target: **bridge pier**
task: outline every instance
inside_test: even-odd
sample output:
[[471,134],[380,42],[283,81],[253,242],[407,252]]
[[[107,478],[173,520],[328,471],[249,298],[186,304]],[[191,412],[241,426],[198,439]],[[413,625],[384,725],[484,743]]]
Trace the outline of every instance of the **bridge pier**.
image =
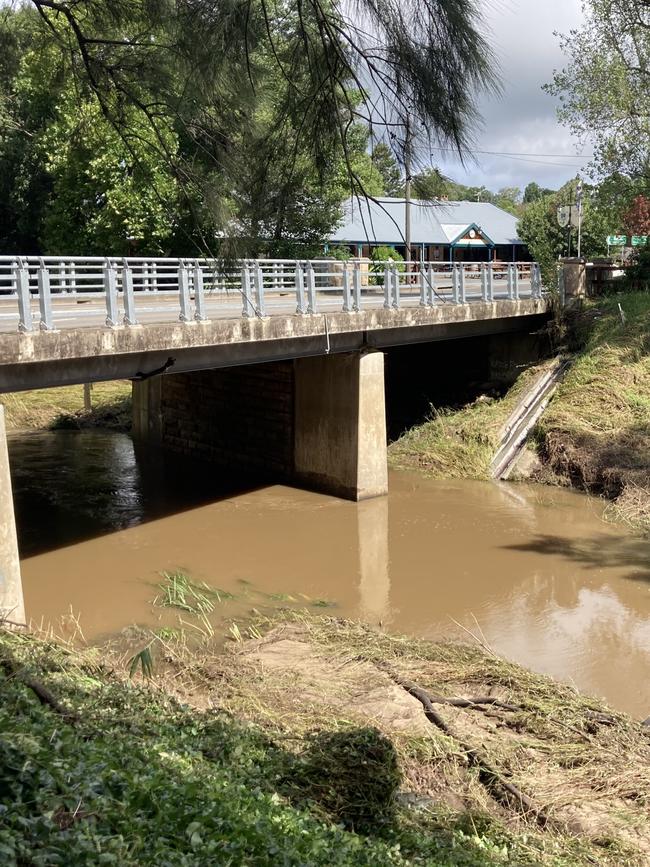
[[384,355],[379,352],[352,352],[284,361],[161,376],[133,383],[133,431],[138,439],[212,462],[219,469],[294,483],[348,499],[361,500],[388,493],[384,383]]
[[0,622],[4,619],[19,624],[25,623],[25,613],[19,557],[8,452],[4,416],[4,408],[0,403]]

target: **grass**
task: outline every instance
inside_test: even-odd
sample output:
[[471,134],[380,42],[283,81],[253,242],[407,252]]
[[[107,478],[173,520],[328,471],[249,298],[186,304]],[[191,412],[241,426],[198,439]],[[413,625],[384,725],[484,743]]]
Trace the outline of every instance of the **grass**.
[[91,393],[92,407],[90,414],[84,410],[83,386],[79,385],[19,392],[2,395],[7,427],[10,430],[98,427],[107,427],[120,430],[129,430],[131,426],[131,385],[127,380],[93,384]]
[[587,305],[578,318],[579,339],[583,344],[572,367],[541,420],[536,433],[539,449],[547,465],[557,478],[568,481],[576,487],[607,497],[612,503],[610,514],[641,530],[650,531],[650,292],[636,292],[612,296]]
[[[644,851],[631,845],[625,829],[645,822],[650,790],[648,737],[636,722],[606,711],[570,690],[494,657],[480,648],[390,637],[348,621],[289,612],[259,620],[245,631],[258,639],[233,642],[226,653],[207,641],[198,649],[180,632],[167,632],[149,645],[157,660],[141,677],[131,659],[120,659],[105,648],[84,650],[0,631],[0,855],[11,864],[230,865],[428,865],[440,867],[493,867],[506,864],[575,867],[591,864],[630,867],[647,863]],[[472,694],[488,688],[521,708],[514,712],[440,708],[453,731],[445,733],[427,724],[411,732],[369,712],[368,699],[384,688],[383,707],[391,709],[397,701],[384,669],[387,665],[416,681],[432,694]],[[551,816],[545,829],[516,805],[497,804],[467,760],[467,745],[483,751],[500,772],[531,792]],[[601,804],[597,831],[587,834],[564,826],[560,804],[582,802]],[[57,704],[39,702],[32,687],[36,680]],[[425,720],[418,702],[397,691],[415,706],[415,718]],[[442,793],[455,795],[455,807],[443,802]],[[295,655],[276,657],[283,647]]]
[[[650,533],[650,292],[628,292],[592,301],[567,316],[569,341],[576,359],[534,431],[533,442],[545,467],[537,477],[539,481],[572,485],[581,490],[605,496],[610,502],[606,515],[643,532]],[[524,372],[503,399],[482,399],[458,409],[434,412],[428,421],[408,432],[389,447],[389,461],[396,468],[417,470],[430,477],[489,479],[491,461],[499,442],[499,433],[520,395],[544,365]]]
[[502,399],[481,398],[466,406],[451,410],[434,410],[426,422],[409,430],[398,440],[389,446],[389,462],[394,468],[416,470],[431,478],[445,479],[458,478],[490,479],[490,464],[500,440],[499,432],[516,405],[522,393],[543,369],[545,365],[540,365],[523,372],[506,395]]

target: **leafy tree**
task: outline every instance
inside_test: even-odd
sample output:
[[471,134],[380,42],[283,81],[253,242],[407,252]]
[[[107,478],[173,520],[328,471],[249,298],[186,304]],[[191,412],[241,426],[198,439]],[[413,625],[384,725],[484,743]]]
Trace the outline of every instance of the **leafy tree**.
[[650,235],[650,200],[644,196],[638,195],[634,200],[631,206],[623,215],[623,225],[628,235]]
[[[529,204],[521,218],[518,225],[519,236],[527,246],[534,260],[540,263],[545,284],[549,289],[557,285],[557,263],[559,257],[568,255],[569,231],[565,228],[561,228],[557,221],[557,212],[558,206],[575,202],[577,180],[571,180],[557,192],[543,197]],[[590,188],[586,188],[583,209],[581,254],[585,256],[606,255],[606,237],[608,233],[608,216],[597,207],[597,196],[592,197]],[[576,229],[571,229],[571,254],[576,255]]]
[[[490,51],[482,36],[478,14],[463,0],[440,0],[423,4],[416,0],[362,0],[353,8],[339,0],[302,0],[297,4],[249,0],[216,8],[213,0],[152,1],[148,0],[29,0],[38,15],[38,38],[56,47],[67,76],[74,79],[82,100],[95,103],[106,123],[125,144],[130,171],[143,158],[140,143],[162,160],[177,187],[188,214],[178,220],[197,247],[212,248],[215,234],[236,233],[241,218],[244,235],[269,224],[268,208],[253,212],[267,188],[277,193],[279,219],[272,221],[279,234],[285,234],[287,210],[301,211],[295,193],[306,187],[308,200],[326,187],[342,161],[346,176],[346,192],[363,192],[368,179],[360,170],[366,163],[354,146],[359,124],[382,126],[390,132],[392,149],[402,163],[416,142],[434,140],[462,150],[475,117],[476,93],[495,86]],[[210,230],[190,231],[199,218]],[[158,198],[167,198],[164,182]]]
[[444,197],[450,197],[450,193],[454,185],[449,179],[442,175],[440,171],[435,167],[426,169],[414,176],[412,183],[412,192],[413,198],[424,200],[433,200]]
[[372,149],[372,164],[374,168],[380,175],[382,184],[382,194],[391,197],[396,197],[403,194],[403,183],[400,168],[392,152],[387,144],[380,142]]
[[550,189],[541,187],[540,185],[533,181],[528,184],[525,189],[523,195],[523,204],[526,205],[539,200],[545,196],[551,195],[554,191]]
[[504,187],[498,191],[494,197],[493,203],[499,207],[515,215],[519,214],[522,197],[521,190],[517,187]]
[[547,91],[559,99],[558,117],[581,139],[594,141],[594,172],[601,176],[616,172],[650,179],[650,116],[648,112],[648,94],[650,83],[650,5],[647,0],[585,0],[586,21],[580,28],[561,37],[561,45],[568,58],[568,66],[555,74]]

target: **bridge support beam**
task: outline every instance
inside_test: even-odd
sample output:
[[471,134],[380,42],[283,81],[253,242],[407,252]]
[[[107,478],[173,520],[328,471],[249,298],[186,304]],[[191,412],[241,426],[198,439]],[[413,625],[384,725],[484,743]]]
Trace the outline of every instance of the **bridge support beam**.
[[14,509],[4,416],[4,408],[0,403],[0,621],[5,619],[13,624],[25,624],[25,612],[20,567]]
[[361,500],[388,493],[387,449],[384,377],[384,355],[379,352],[357,352],[297,359],[295,363],[295,395],[294,470],[297,481],[346,499]]

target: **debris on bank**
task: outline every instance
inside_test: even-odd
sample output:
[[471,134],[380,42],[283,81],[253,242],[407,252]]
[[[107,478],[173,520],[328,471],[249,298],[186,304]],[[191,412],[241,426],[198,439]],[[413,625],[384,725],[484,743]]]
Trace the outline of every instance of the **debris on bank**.
[[355,622],[285,611],[272,619],[260,618],[225,647],[206,641],[191,645],[184,634],[148,635],[151,663],[140,672],[109,648],[81,650],[0,631],[0,850],[8,863],[82,863],[230,865],[429,865],[437,867],[487,867],[509,865],[642,867],[650,862],[650,728],[562,685],[495,657],[488,648],[387,636]]

